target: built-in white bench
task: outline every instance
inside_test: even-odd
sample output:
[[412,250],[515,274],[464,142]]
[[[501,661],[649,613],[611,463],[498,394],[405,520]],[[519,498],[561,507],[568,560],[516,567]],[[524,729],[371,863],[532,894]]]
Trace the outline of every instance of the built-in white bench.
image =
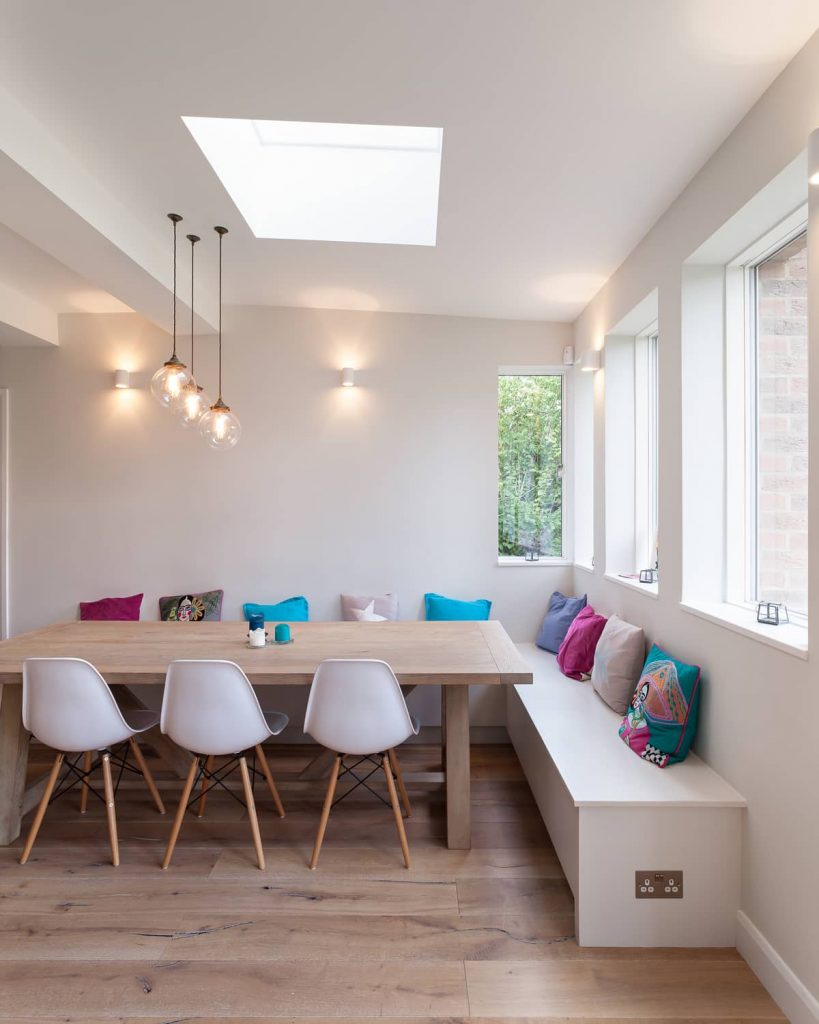
[[[571,680],[561,674],[554,656],[530,644],[517,645],[534,672],[534,686],[507,687],[507,728],[575,898],[578,943],[589,946],[735,946],[740,892],[742,818],[746,804],[742,796],[693,753],[684,762],[661,769],[637,757],[618,737],[619,716],[598,697],[589,683]],[[683,899],[636,899],[635,872],[670,870],[684,872]]]

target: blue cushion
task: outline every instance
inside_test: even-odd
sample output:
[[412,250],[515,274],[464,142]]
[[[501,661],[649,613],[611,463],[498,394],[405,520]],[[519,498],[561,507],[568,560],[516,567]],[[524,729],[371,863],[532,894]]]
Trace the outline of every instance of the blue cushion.
[[249,621],[250,613],[262,613],[266,622],[282,621],[287,622],[304,622],[309,620],[309,608],[307,599],[303,596],[298,596],[287,599],[276,604],[269,605],[253,603],[244,603],[243,608],[245,620]]
[[467,621],[488,620],[492,602],[485,599],[470,601],[463,601],[428,592],[425,596],[426,617],[427,621]]
[[568,597],[556,590],[551,596],[547,612],[542,624],[536,643],[540,647],[553,653],[557,653],[574,619],[587,604],[587,596],[577,597]]

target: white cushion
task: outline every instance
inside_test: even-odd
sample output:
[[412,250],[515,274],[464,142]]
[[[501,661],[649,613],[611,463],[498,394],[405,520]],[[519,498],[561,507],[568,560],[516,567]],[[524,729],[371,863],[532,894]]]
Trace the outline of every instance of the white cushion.
[[387,621],[386,617],[375,613],[374,608],[374,601],[371,601],[364,609],[352,608],[350,609],[356,621],[365,621],[372,622]]

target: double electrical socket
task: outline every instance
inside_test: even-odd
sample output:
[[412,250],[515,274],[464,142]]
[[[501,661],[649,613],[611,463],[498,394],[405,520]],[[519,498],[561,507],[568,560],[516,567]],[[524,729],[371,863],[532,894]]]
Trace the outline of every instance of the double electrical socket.
[[637,899],[683,899],[683,872],[672,870],[664,871],[644,870],[635,872],[635,895]]

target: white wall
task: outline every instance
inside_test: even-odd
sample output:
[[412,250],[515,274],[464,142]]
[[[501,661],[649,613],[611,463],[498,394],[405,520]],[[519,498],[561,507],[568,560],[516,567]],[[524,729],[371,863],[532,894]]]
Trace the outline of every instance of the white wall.
[[[686,413],[681,394],[681,281],[683,261],[805,148],[810,131],[819,124],[819,37],[814,37],[649,233],[584,312],[576,324],[575,343],[578,353],[601,345],[604,337],[649,290],[659,287],[660,359],[660,593],[658,601],[602,578],[605,561],[604,456],[600,423],[605,414],[603,370],[597,383],[595,437],[595,574],[576,571],[576,588],[588,590],[591,603],[606,613],[615,612],[646,627],[650,636],[677,656],[702,664],[705,682],[697,749],[750,802],[744,837],[743,911],[783,960],[786,966],[769,959],[765,980],[796,1020],[808,1020],[809,994],[800,1002],[786,978],[790,968],[811,992],[819,996],[819,886],[794,887],[796,878],[814,879],[819,865],[819,742],[819,687],[814,654],[808,663],[687,613],[679,607],[682,578],[682,480],[681,435]],[[819,502],[812,500],[810,517],[811,581],[815,585],[819,571]],[[819,417],[811,418],[813,496],[819,467]],[[812,586],[811,646],[819,648],[819,588]],[[814,396],[819,375],[818,332],[814,317],[811,345],[811,375]],[[701,360],[704,379],[717,357]],[[711,501],[710,489],[702,487],[702,502]]]
[[[496,421],[497,367],[509,364],[559,364],[571,325],[407,315],[235,307],[225,312],[224,396],[241,418],[244,435],[235,451],[215,452],[196,434],[182,430],[145,390],[151,373],[169,355],[169,338],[134,315],[62,316],[58,349],[0,350],[0,384],[11,388],[11,628],[14,633],[77,615],[77,601],[144,591],[143,618],[156,618],[158,595],[222,587],[225,591],[224,619],[240,619],[243,600],[274,601],[303,592],[316,619],[340,618],[339,592],[398,592],[404,619],[422,617],[422,593],[433,590],[465,598],[487,597],[514,639],[532,640],[552,590],[571,583],[571,568],[496,566]],[[487,692],[474,695],[473,723],[503,724],[503,700]],[[214,338],[199,343],[200,380],[207,385],[215,379]],[[114,392],[111,374],[119,366],[136,370],[140,390]],[[437,724],[439,709],[432,693],[413,696],[426,724]],[[339,388],[339,369],[346,364],[359,368],[357,388]]]

